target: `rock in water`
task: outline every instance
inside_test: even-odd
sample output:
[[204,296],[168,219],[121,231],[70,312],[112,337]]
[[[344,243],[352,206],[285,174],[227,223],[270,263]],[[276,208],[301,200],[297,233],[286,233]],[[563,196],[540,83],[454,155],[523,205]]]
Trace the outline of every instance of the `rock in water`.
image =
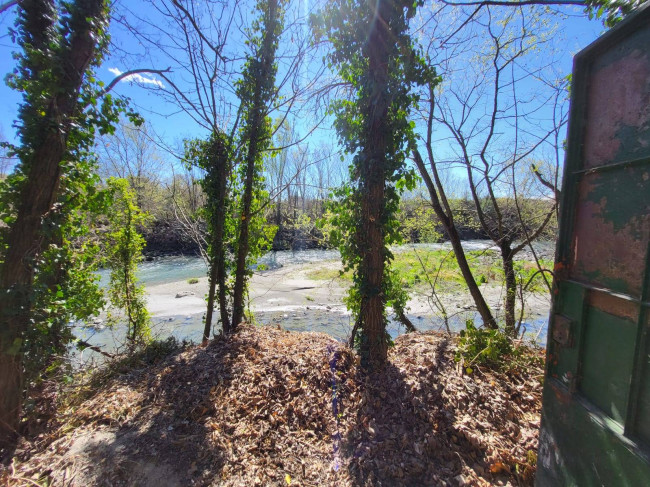
[[195,295],[195,293],[190,291],[184,291],[176,294],[175,298],[181,298]]

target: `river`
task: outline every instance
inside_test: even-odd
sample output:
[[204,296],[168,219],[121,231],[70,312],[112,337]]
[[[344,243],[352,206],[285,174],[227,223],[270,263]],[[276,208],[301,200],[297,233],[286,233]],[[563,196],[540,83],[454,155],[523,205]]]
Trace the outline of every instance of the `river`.
[[[349,336],[352,326],[351,317],[341,302],[346,290],[334,281],[315,281],[309,278],[309,270],[317,266],[340,266],[340,254],[335,250],[272,251],[259,259],[258,265],[251,282],[251,308],[256,323],[275,325],[294,331],[320,331],[342,340]],[[152,315],[152,333],[157,338],[174,337],[199,343],[202,335],[205,304],[203,297],[207,291],[206,266],[202,259],[194,256],[177,256],[156,259],[150,262],[143,262],[139,267],[138,276],[148,292],[148,306]],[[124,342],[125,327],[105,328],[103,315],[90,326],[76,326],[76,333],[86,340],[107,350],[119,349]],[[419,330],[444,330],[444,325],[435,309],[424,296],[414,296],[407,315]],[[450,301],[449,326],[454,332],[462,329],[467,319],[478,319],[467,296],[457,296]],[[546,341],[546,323],[548,315],[548,305],[542,302],[525,325],[531,338],[543,345]],[[431,250],[450,249],[449,244],[419,244],[396,247],[395,251],[407,249]],[[468,241],[463,243],[466,250],[488,249],[492,246],[490,241]],[[395,338],[404,331],[402,326],[391,318],[387,330]],[[542,243],[536,249],[546,258],[552,258],[552,244]],[[108,271],[100,271],[101,283],[105,286],[108,281]],[[493,298],[498,313],[500,295]],[[198,284],[189,284],[189,279],[199,279]],[[179,299],[181,293],[188,294]]]

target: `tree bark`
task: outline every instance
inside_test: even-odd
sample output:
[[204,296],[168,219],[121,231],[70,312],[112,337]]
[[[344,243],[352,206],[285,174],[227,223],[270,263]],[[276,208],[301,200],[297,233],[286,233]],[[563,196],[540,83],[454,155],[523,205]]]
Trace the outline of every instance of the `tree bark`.
[[232,330],[234,330],[243,319],[244,313],[244,302],[243,295],[246,283],[247,271],[246,266],[246,262],[249,251],[249,240],[250,236],[249,225],[249,221],[251,216],[252,196],[255,172],[255,164],[258,152],[257,149],[258,127],[261,122],[258,114],[253,120],[253,124],[246,162],[246,171],[245,176],[243,202],[237,251],[236,269],[233,296],[233,313]]
[[220,256],[217,267],[218,298],[219,300],[220,314],[224,333],[229,333],[232,328],[232,324],[230,321],[229,313],[227,305],[227,295],[228,291],[226,285],[227,276],[225,262],[225,250],[222,238],[221,245]]
[[514,268],[514,255],[509,241],[505,240],[499,244],[505,277],[506,294],[504,300],[505,326],[505,331],[508,336],[515,337],[516,333],[516,322],[515,309],[517,286],[516,278]]
[[[66,74],[58,80],[59,92],[49,100],[45,116],[39,121],[37,129],[43,136],[33,142],[29,160],[20,162],[27,168],[26,179],[20,193],[16,219],[9,231],[7,239],[8,247],[0,273],[0,385],[0,444],[10,444],[15,440],[18,429],[23,397],[23,375],[21,351],[23,336],[30,324],[34,266],[41,251],[43,221],[47,218],[58,195],[61,176],[61,162],[65,154],[72,117],[81,111],[78,96],[86,71],[96,54],[97,28],[103,24],[104,0],[87,0],[84,5],[82,17],[69,24],[79,28],[70,34],[70,46],[59,60],[65,69],[54,71]],[[37,21],[44,11],[52,9],[53,2],[30,2],[30,9],[23,6],[26,24]]]
[[407,333],[417,332],[417,329],[403,311],[401,311],[397,313],[397,319],[405,326]]
[[212,215],[213,221],[213,232],[211,246],[212,259],[210,271],[210,283],[205,325],[203,337],[203,342],[206,343],[210,336],[215,297],[215,288],[219,287],[219,304],[223,333],[230,333],[230,325],[227,304],[225,257],[226,250],[224,246],[224,239],[226,215],[227,210],[228,188],[227,184],[231,169],[230,154],[222,140],[217,137],[212,148],[214,160],[210,162],[213,166],[211,170],[216,178],[216,191],[213,196],[218,206],[217,211]]
[[204,346],[208,343],[210,336],[216,291],[217,269],[215,258],[213,256],[210,268],[208,298],[204,329],[202,342]]

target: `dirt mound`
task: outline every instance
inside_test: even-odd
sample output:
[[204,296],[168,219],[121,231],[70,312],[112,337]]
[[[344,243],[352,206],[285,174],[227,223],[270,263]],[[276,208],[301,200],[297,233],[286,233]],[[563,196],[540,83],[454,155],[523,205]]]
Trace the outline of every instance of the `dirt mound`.
[[358,370],[354,353],[325,334],[287,332],[275,328],[244,326],[237,334],[204,347],[193,347],[174,354],[156,365],[135,369],[113,378],[83,400],[63,411],[56,431],[22,444],[12,466],[0,474],[0,481],[25,486],[48,481],[54,485],[358,485],[480,485],[530,483],[534,472],[541,389],[536,379],[540,369],[512,378],[478,370],[467,377],[453,360],[453,341],[436,333],[419,333],[399,337],[391,351],[386,370],[366,376]]

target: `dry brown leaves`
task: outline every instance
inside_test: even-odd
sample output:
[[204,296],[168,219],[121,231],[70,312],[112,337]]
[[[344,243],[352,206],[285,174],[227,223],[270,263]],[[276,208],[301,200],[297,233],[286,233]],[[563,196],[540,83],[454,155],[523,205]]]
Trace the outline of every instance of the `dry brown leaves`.
[[0,484],[31,485],[50,482],[56,485],[305,485],[514,485],[530,483],[534,474],[533,460],[537,447],[541,388],[534,378],[540,371],[531,371],[527,376],[511,377],[476,370],[471,376],[463,375],[453,360],[453,341],[432,332],[401,336],[391,350],[386,370],[369,375],[361,374],[351,351],[325,334],[288,332],[268,327],[243,326],[237,334],[204,347],[193,347],[170,357],[157,365],[115,378],[78,406],[62,413],[61,427],[49,433],[47,445],[26,442],[10,467],[0,474]]

